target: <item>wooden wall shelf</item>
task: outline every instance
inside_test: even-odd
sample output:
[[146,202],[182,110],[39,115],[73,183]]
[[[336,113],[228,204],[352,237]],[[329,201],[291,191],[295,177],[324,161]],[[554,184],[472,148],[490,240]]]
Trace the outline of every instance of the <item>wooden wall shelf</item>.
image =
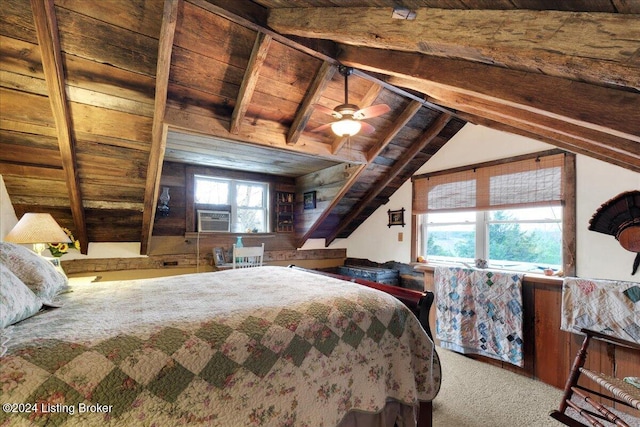
[[276,232],[294,232],[295,229],[294,224],[295,216],[294,212],[295,202],[295,193],[291,192],[278,191],[275,193],[276,197]]

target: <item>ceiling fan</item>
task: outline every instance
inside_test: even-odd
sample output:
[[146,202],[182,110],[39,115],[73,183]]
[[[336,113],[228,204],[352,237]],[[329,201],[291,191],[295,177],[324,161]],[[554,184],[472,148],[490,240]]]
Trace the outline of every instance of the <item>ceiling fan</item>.
[[330,127],[336,135],[345,137],[352,136],[360,132],[364,134],[370,134],[376,130],[373,126],[362,120],[377,117],[391,110],[387,104],[378,104],[360,109],[357,105],[348,103],[348,76],[352,74],[353,68],[340,65],[338,69],[340,74],[344,76],[345,82],[344,87],[345,99],[344,103],[337,106],[333,109],[317,104],[314,106],[318,111],[332,116],[338,120],[322,125],[312,130],[312,132],[320,132]]

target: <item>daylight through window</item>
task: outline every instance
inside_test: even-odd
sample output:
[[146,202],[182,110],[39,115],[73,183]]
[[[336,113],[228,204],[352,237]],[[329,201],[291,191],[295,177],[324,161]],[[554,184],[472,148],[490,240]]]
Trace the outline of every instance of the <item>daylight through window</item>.
[[472,266],[478,258],[489,261],[489,267],[522,271],[539,272],[548,268],[562,270],[563,236],[563,153],[459,171],[436,173],[414,177],[413,213],[418,217],[418,252],[430,262],[455,263]]
[[231,214],[231,232],[268,232],[268,184],[260,182],[255,182],[200,176],[196,175],[194,179],[195,189],[195,203],[200,204],[216,205],[220,209],[230,210]]

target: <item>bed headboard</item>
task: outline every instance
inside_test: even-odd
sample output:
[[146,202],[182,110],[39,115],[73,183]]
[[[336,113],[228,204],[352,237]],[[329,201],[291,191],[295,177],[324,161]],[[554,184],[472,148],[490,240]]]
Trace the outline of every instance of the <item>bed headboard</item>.
[[18,221],[18,219],[16,215],[7,191],[5,185],[2,175],[0,175],[0,241],[4,241],[4,236],[13,228]]

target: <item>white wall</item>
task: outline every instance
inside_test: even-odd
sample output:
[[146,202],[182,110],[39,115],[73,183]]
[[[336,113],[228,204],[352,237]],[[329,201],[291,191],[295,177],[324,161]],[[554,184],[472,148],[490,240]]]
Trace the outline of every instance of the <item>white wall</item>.
[[4,237],[10,232],[13,227],[17,224],[18,220],[11,202],[7,191],[5,185],[2,175],[0,175],[0,241],[3,241]]
[[640,189],[640,174],[584,156],[577,156],[576,166],[577,170],[577,272],[579,277],[619,279],[640,282],[640,271],[633,276],[631,275],[632,265],[636,254],[623,249],[614,237],[588,230],[589,221],[601,204],[623,192]]
[[[586,278],[602,278],[633,281],[640,281],[640,272],[634,276],[630,274],[635,254],[624,250],[613,237],[588,230],[588,221],[601,204],[624,191],[640,189],[640,174],[587,157],[578,155],[576,160],[577,176],[577,275]],[[387,210],[406,208],[405,221],[409,223],[411,208],[411,182],[407,181],[394,194],[387,205],[382,206],[346,239],[338,239],[329,246],[333,248],[346,248],[348,257],[365,258],[379,262],[389,261],[410,262],[411,244],[410,225],[387,227],[388,218]],[[490,129],[485,127],[468,124],[457,134],[416,173],[420,174],[550,149],[555,147],[531,139]],[[403,243],[398,241],[398,232],[404,233]],[[311,242],[302,249],[316,246],[318,242]]]

